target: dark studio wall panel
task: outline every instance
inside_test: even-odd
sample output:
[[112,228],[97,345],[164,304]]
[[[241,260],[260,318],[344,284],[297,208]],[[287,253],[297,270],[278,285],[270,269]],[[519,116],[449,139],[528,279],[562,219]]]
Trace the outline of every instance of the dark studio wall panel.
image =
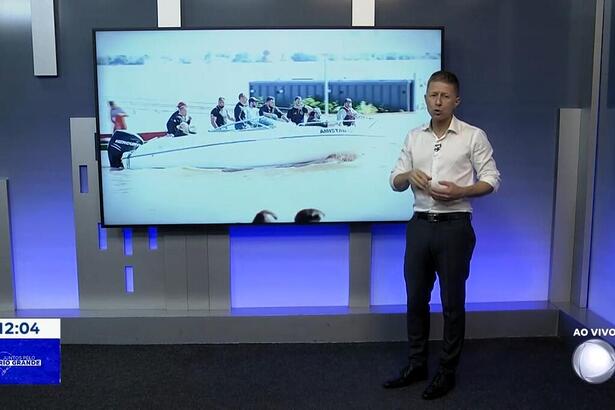
[[[196,27],[283,27],[312,26],[316,27],[339,26],[350,26],[352,21],[352,0],[307,0],[297,1],[275,0],[242,0],[216,1],[182,0],[182,26],[187,28]],[[276,41],[276,37],[272,35],[272,42]]]
[[[376,25],[411,26],[445,26],[444,56],[446,68],[456,73],[460,79],[462,103],[457,112],[460,118],[485,130],[494,148],[496,161],[502,174],[502,184],[499,192],[492,196],[474,201],[475,215],[474,221],[478,239],[468,293],[469,298],[497,299],[532,288],[530,297],[543,299],[547,298],[557,147],[558,108],[567,107],[586,107],[590,106],[595,2],[575,0],[505,0],[501,1],[481,0],[460,1],[450,0],[421,1],[417,0],[382,0],[376,2]],[[494,284],[480,289],[471,286],[473,281]],[[482,296],[476,292],[489,292]]]
[[58,65],[58,78],[37,78],[33,76],[29,7],[29,0],[2,0],[0,7],[0,46],[3,56],[0,66],[0,175],[9,177],[14,254],[15,283],[18,308],[35,308],[76,307],[78,303],[76,271],[75,237],[72,204],[69,117],[94,117],[95,105],[92,36],[92,28],[153,27],[157,24],[156,0],[123,1],[119,0],[100,1],[56,0],[56,26]]

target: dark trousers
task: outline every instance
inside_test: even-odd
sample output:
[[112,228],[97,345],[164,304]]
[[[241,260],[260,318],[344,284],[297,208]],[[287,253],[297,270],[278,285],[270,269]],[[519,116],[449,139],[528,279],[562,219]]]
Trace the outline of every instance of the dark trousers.
[[440,290],[444,321],[443,346],[440,359],[440,367],[445,371],[455,372],[462,350],[465,331],[465,284],[469,274],[470,262],[476,240],[475,234],[471,223],[471,214],[466,218],[447,221],[432,222],[414,217],[408,222],[406,234],[406,248],[404,266],[407,296],[407,324],[410,362],[419,365],[426,365],[428,356],[428,341],[430,329],[430,311],[429,304],[436,274],[439,276]]

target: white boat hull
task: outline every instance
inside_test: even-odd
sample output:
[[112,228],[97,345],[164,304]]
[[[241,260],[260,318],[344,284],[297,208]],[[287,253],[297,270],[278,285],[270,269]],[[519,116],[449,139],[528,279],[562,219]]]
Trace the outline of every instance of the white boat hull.
[[124,167],[128,169],[151,168],[192,167],[211,169],[237,170],[264,167],[273,167],[315,162],[339,155],[360,155],[365,149],[367,141],[378,137],[367,127],[300,127],[293,125],[282,124],[275,128],[266,128],[217,132],[173,138],[169,137],[158,138],[149,141],[132,152],[124,155],[123,159]]

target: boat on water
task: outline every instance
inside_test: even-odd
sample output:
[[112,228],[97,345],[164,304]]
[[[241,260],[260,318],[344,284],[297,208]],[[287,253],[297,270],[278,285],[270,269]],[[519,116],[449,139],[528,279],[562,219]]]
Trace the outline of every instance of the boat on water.
[[[309,123],[298,125],[284,122],[264,123],[249,120],[228,124],[201,134],[191,134],[181,137],[163,136],[145,140],[138,135],[119,130],[111,137],[109,154],[112,167],[129,169],[189,167],[235,171],[257,168],[294,166],[335,160],[350,161],[364,153],[368,140],[380,137],[373,121],[364,118],[351,126],[321,123],[311,127]],[[117,157],[115,163],[111,159],[113,143],[121,157]]]

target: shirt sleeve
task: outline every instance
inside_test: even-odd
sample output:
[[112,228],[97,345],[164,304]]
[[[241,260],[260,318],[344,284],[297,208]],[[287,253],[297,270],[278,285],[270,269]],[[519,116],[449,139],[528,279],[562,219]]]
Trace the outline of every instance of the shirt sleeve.
[[389,180],[391,188],[395,191],[399,191],[395,187],[393,182],[396,176],[403,173],[407,172],[413,169],[413,165],[411,151],[411,132],[409,132],[406,137],[403,145],[401,151],[400,155],[395,164],[391,172]]
[[487,183],[493,187],[494,191],[497,191],[500,185],[500,173],[496,167],[496,163],[493,157],[493,149],[484,131],[480,130],[474,135],[473,142],[471,149],[471,161],[478,180]]

